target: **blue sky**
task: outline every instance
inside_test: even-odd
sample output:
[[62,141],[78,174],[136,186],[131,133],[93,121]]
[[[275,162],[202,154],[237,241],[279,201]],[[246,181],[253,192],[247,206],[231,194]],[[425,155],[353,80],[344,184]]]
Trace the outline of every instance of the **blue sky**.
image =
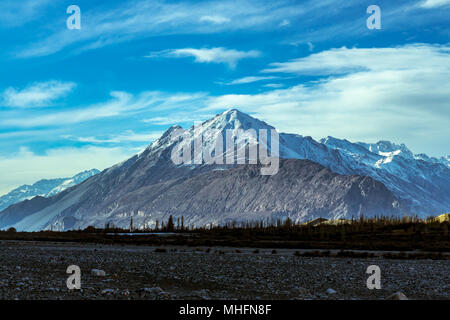
[[[187,126],[230,108],[238,108],[275,126],[279,131],[310,135],[317,139],[329,135],[354,141],[374,142],[382,140],[404,143],[414,152],[440,157],[449,154],[450,50],[450,0],[370,1],[337,0],[287,1],[121,1],[1,0],[0,9],[0,195],[23,183],[31,183],[41,178],[68,176],[93,167],[102,169],[123,160],[142,149],[174,123]],[[81,30],[70,30],[66,28],[67,6],[77,4],[81,10]],[[368,6],[374,4],[381,8],[381,30],[369,30],[366,25]]]

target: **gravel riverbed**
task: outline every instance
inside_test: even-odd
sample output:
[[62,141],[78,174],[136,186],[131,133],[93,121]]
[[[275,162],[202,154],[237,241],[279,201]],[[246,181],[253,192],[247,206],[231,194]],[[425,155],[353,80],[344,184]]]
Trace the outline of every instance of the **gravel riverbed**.
[[[38,242],[2,241],[0,245],[0,299],[229,299],[384,299],[399,290],[410,299],[450,299],[450,260],[389,260],[381,258],[298,257],[293,254],[295,250],[278,250],[273,254],[271,249],[258,249],[212,248],[162,247],[155,253],[155,247]],[[378,265],[381,270],[381,289],[369,290],[366,285],[367,277],[366,270],[369,265]],[[69,265],[78,265],[81,270],[81,290],[69,290],[65,283],[70,275],[65,272]],[[91,269],[104,270],[104,276],[101,272],[95,275]]]

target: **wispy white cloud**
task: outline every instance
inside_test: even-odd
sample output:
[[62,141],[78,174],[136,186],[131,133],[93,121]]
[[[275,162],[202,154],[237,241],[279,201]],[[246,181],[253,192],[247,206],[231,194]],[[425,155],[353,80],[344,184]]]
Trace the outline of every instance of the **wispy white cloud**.
[[253,58],[258,57],[262,54],[256,50],[244,51],[240,51],[233,49],[229,49],[221,47],[217,47],[215,48],[206,48],[198,49],[192,48],[172,49],[155,52],[150,53],[146,58],[165,57],[171,57],[175,58],[186,57],[194,57],[196,63],[223,63],[227,64],[231,68],[235,68],[239,60],[247,58]]
[[[212,112],[203,113],[199,112],[192,113],[191,111],[187,112],[178,110],[165,116],[159,116],[145,119],[141,120],[146,123],[154,125],[163,126],[178,124],[195,123],[193,122],[206,120],[210,118],[214,115]],[[196,108],[204,107],[207,100],[205,96],[205,99],[196,105]]]
[[290,21],[286,19],[282,19],[284,20],[279,24],[279,27],[284,27],[290,25]]
[[97,144],[117,144],[127,142],[144,142],[148,144],[162,135],[163,131],[154,131],[146,133],[144,132],[137,133],[132,130],[128,130],[118,135],[110,135],[106,137],[99,137],[93,136],[81,137],[73,136],[69,135],[64,137],[67,139],[74,140],[79,142]]
[[[315,1],[315,5],[309,4],[308,13],[301,17],[301,27],[289,37],[281,40],[284,44],[299,45],[306,45],[310,42],[316,44],[325,44],[332,40],[343,43],[356,43],[363,38],[370,38],[374,36],[373,30],[369,30],[366,25],[366,20],[368,16],[365,12],[366,7],[361,7],[361,0],[335,1]],[[426,3],[427,9],[438,8],[446,11],[449,7],[443,3],[449,0],[415,0],[413,1],[389,1],[379,4],[382,11],[382,22],[383,28],[378,31],[384,34],[395,33],[402,33],[407,41],[423,35],[432,35],[441,34],[445,40],[449,33],[448,20],[448,15],[438,10],[423,10]],[[333,21],[333,23],[323,23],[323,21]],[[386,38],[387,43],[392,43],[390,39]],[[360,14],[360,10],[364,10],[364,14]]]
[[275,76],[248,76],[242,78],[236,79],[230,82],[224,84],[230,85],[245,84],[252,83],[260,81],[269,80],[279,78]]
[[199,105],[197,102],[205,97],[205,93],[167,93],[156,91],[148,91],[142,92],[136,95],[121,91],[114,91],[110,93],[111,99],[104,102],[57,112],[14,114],[12,116],[4,115],[0,120],[0,126],[6,127],[29,128],[45,126],[59,127],[63,125],[80,123],[94,120],[135,114],[140,112],[144,112],[150,109],[154,111],[168,110],[177,108],[181,106],[188,107]]
[[[170,2],[155,0],[136,0],[117,4],[97,5],[82,11],[82,29],[76,32],[62,28],[60,19],[41,22],[39,39],[22,47],[13,49],[12,55],[21,58],[45,56],[70,48],[70,54],[78,54],[85,51],[136,39],[178,34],[213,34],[221,32],[272,31],[282,26],[292,25],[294,30],[290,35],[280,39],[282,43],[301,44],[324,42],[332,38],[344,39],[354,36],[367,36],[370,31],[366,27],[364,10],[358,15],[361,4],[359,0],[307,0],[299,2],[285,0],[275,1],[246,0],[195,1]],[[448,4],[448,0],[417,0],[412,3],[395,3],[383,6],[383,24],[392,31],[403,30],[413,21],[416,28],[445,19],[446,15],[430,14],[433,10],[411,10],[415,8],[439,8]],[[9,21],[22,21],[22,11],[32,7],[16,4],[17,10],[10,15]],[[25,0],[29,2],[45,3],[49,0]],[[323,24],[322,21],[333,21],[333,24]],[[3,0],[10,4],[18,1]],[[0,22],[3,13],[0,6]],[[448,30],[444,23],[441,29]],[[350,17],[344,13],[349,11]],[[37,16],[30,13],[30,17]]]
[[231,0],[197,2],[199,1],[171,2],[148,0],[139,0],[116,5],[100,6],[83,11],[82,29],[75,32],[62,28],[57,23],[53,28],[47,26],[51,33],[15,52],[15,57],[24,58],[51,55],[77,43],[76,51],[72,50],[72,54],[94,49],[139,38],[176,34],[211,34],[225,31],[258,30],[275,27],[284,19],[291,19],[305,14],[313,1],[301,4],[294,4],[289,1],[275,1],[242,0],[238,2]]
[[332,75],[359,72],[401,71],[416,70],[428,71],[431,69],[438,71],[442,66],[445,71],[448,68],[450,48],[447,46],[436,46],[424,44],[416,44],[392,48],[374,48],[364,49],[343,47],[338,49],[332,49],[315,54],[310,55],[304,58],[295,59],[287,62],[281,62],[271,63],[269,68],[261,71],[267,73],[290,73],[304,75]]
[[204,22],[208,22],[216,24],[221,24],[225,23],[230,22],[230,20],[229,18],[218,15],[205,15],[207,16],[202,16],[200,19],[200,21]]
[[444,6],[450,5],[450,0],[425,0],[420,3],[420,7],[429,9],[430,8],[436,8]]
[[34,83],[22,89],[18,89],[11,87],[5,89],[1,95],[1,103],[5,106],[26,108],[48,106],[52,104],[56,100],[67,95],[76,85],[72,82],[48,81],[46,82],[40,82]]
[[277,83],[270,83],[263,85],[264,87],[271,88],[280,88],[284,86],[283,84]]
[[136,105],[140,99],[135,99],[130,95],[124,92],[112,92],[111,95],[113,98],[106,102],[97,104],[83,108],[73,109],[65,111],[56,112],[41,114],[37,114],[30,116],[25,115],[20,117],[17,117],[0,119],[0,125],[8,127],[19,127],[23,128],[45,126],[57,126],[78,123],[98,119],[117,116],[124,112],[131,110],[137,107],[145,107],[147,104]]

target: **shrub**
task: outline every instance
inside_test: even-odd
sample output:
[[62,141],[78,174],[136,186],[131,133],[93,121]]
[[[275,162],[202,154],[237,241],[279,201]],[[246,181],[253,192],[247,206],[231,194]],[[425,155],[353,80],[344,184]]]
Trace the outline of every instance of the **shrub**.
[[96,232],[96,228],[93,226],[89,226],[85,228],[84,231],[84,232],[93,233],[91,232]]

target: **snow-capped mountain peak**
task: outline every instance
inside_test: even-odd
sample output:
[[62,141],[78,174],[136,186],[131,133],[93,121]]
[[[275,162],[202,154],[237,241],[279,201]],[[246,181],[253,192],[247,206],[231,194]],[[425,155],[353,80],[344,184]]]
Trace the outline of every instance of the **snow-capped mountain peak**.
[[43,196],[48,197],[49,197],[65,190],[84,181],[85,180],[99,173],[100,171],[96,169],[90,169],[92,170],[87,170],[80,173],[70,178],[66,179],[59,185],[52,189],[52,190]]
[[[185,131],[182,127],[176,125],[169,127],[163,135],[149,146],[146,150],[139,154],[139,157],[146,155],[158,154],[176,147],[179,153],[183,150],[193,149],[193,158],[182,163],[185,165],[199,164],[204,163],[205,158],[210,156],[226,158],[228,154],[234,151],[228,143],[233,143],[237,148],[237,153],[250,145],[259,145],[259,130],[266,130],[267,136],[270,136],[270,130],[275,130],[275,128],[236,109],[230,109],[209,119],[203,122],[193,123],[195,124]],[[222,150],[216,149],[218,141],[222,143]],[[233,156],[237,162],[237,156]]]
[[220,114],[218,114],[214,117],[206,121],[202,124],[202,128],[207,129],[217,129],[221,130],[234,129],[240,129],[245,130],[252,129],[256,130],[263,129],[269,130],[274,128],[263,121],[259,120],[248,115],[236,109],[230,109]]
[[23,185],[0,197],[0,211],[16,203],[35,197],[35,196],[48,197],[52,196],[69,188],[82,182],[92,176],[99,173],[100,171],[96,169],[92,169],[80,173],[70,178],[42,179],[31,185]]
[[371,152],[387,157],[398,155],[406,158],[410,158],[414,157],[413,153],[407,148],[405,144],[398,145],[389,141],[382,140],[375,143],[365,143],[359,142],[358,144],[364,147]]
[[344,150],[353,154],[366,154],[368,149],[364,146],[359,144],[355,144],[345,139],[340,139],[329,136],[327,137],[319,140],[319,142],[333,149],[337,149]]

